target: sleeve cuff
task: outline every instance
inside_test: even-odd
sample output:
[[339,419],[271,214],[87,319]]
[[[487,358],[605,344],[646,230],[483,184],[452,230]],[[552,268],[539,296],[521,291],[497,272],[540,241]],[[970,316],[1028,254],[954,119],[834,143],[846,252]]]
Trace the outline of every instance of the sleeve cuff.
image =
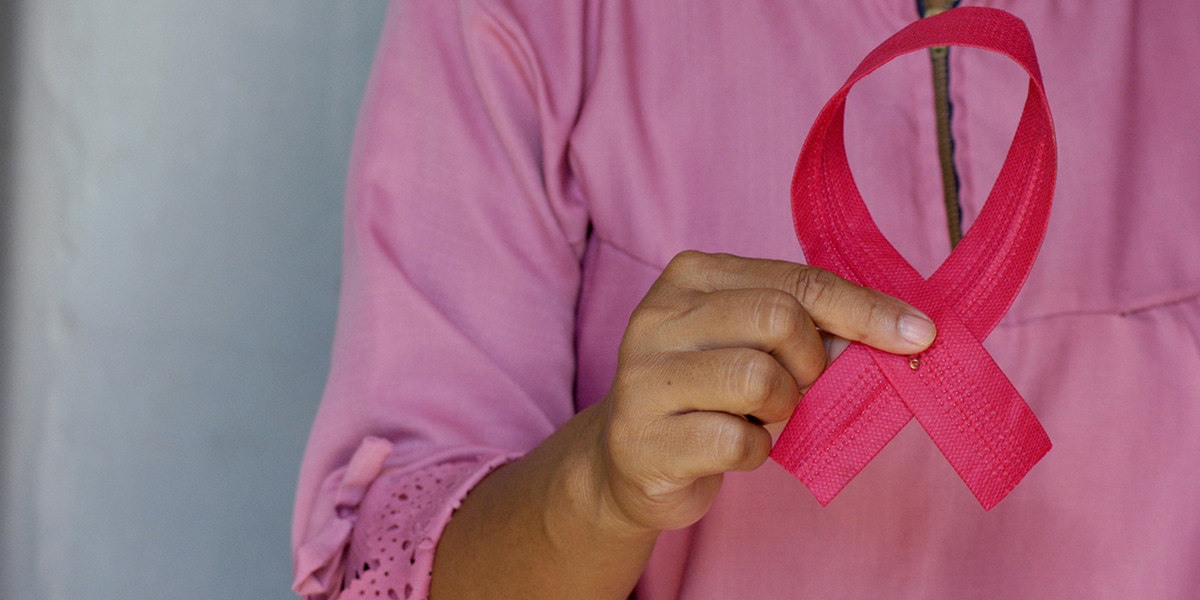
[[337,494],[336,513],[314,537],[298,549],[296,555],[297,576],[294,585],[295,592],[315,600],[336,600],[340,595],[408,599],[424,598],[428,596],[435,547],[444,527],[469,491],[492,470],[517,458],[523,454],[483,448],[456,449],[440,453],[413,465],[384,470],[384,461],[392,449],[391,443],[375,438],[367,438],[350,461]]

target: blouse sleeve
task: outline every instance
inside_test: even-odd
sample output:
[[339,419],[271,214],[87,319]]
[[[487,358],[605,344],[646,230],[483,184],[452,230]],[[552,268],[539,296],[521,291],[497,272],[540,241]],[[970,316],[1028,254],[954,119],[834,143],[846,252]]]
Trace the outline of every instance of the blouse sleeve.
[[573,415],[575,307],[581,278],[580,261],[588,230],[588,212],[570,176],[568,140],[585,92],[585,2],[539,2],[406,0],[391,5],[361,113],[348,175],[342,292],[330,374],[301,469],[293,523],[295,591],[309,598],[374,596],[423,598],[440,532],[467,491],[490,470],[529,451]]

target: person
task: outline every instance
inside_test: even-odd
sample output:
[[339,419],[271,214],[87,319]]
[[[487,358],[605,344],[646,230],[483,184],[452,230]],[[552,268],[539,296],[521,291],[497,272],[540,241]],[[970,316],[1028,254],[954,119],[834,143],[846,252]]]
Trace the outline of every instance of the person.
[[[309,597],[668,598],[1183,598],[1200,587],[1200,243],[1200,110],[1200,72],[1185,67],[1200,56],[1197,3],[980,1],[1023,18],[1035,41],[1058,137],[1059,175],[1049,231],[1024,290],[985,345],[1045,426],[1055,447],[996,509],[983,511],[918,425],[910,423],[827,508],[766,456],[775,432],[846,339],[904,355],[925,348],[937,334],[922,314],[902,302],[805,265],[790,223],[788,184],[805,132],[820,108],[871,48],[921,15],[920,1],[778,2],[411,0],[391,6],[363,108],[349,173],[343,290],[331,373],[301,470],[293,529],[298,592]],[[856,181],[882,231],[919,272],[927,277],[950,252],[930,58],[919,53],[896,59],[851,92],[845,136]],[[954,187],[968,231],[1001,165],[1026,93],[1028,77],[1004,56],[955,47],[948,52]]]

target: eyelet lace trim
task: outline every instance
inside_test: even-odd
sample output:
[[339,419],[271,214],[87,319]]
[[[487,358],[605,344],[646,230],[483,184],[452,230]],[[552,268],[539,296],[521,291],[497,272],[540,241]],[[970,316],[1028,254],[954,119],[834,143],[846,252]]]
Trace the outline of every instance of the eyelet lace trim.
[[359,519],[354,529],[347,555],[347,571],[339,599],[348,600],[363,598],[381,598],[391,600],[428,599],[434,552],[440,535],[454,510],[458,508],[469,490],[486,475],[499,466],[513,460],[515,456],[471,456],[439,463],[417,470],[394,471],[381,475],[369,489],[359,508]]

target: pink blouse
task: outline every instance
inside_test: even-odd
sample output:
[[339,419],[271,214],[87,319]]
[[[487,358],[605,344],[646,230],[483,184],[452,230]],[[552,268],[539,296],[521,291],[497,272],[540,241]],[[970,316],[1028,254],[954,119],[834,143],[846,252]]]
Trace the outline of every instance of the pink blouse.
[[[331,375],[301,470],[293,530],[298,592],[313,598],[424,598],[438,536],[463,496],[489,470],[531,449],[579,410],[602,399],[614,374],[617,346],[631,310],[674,254],[689,249],[803,261],[790,221],[788,185],[799,148],[817,111],[870,49],[918,16],[915,0],[768,1],[410,0],[392,6],[362,112],[349,178],[343,292]],[[1014,12],[1032,29],[1060,141],[1058,186],[1048,234],[1034,271],[1010,312],[984,344],[1045,425],[1055,447],[1002,504],[985,513],[916,423],[910,424],[826,509],[773,461],[752,473],[730,473],[710,513],[692,528],[662,534],[636,594],[637,598],[1183,598],[1200,591],[1200,109],[1200,2],[968,0]],[[919,53],[897,59],[851,92],[845,133],[857,184],[886,236],[926,276],[949,252],[936,141],[929,57]],[[1028,84],[1019,67],[998,55],[958,47],[949,51],[953,131],[965,224],[977,214],[1006,153]]]

